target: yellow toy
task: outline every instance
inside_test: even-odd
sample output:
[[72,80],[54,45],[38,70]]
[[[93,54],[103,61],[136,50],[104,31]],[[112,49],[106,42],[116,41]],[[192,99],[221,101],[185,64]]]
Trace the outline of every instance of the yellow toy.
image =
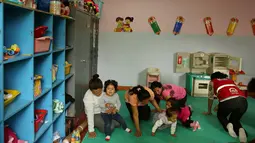
[[16,44],[14,44],[9,48],[4,47],[4,59],[6,60],[10,58],[13,58],[13,56],[18,55],[20,53],[20,49],[18,45]]

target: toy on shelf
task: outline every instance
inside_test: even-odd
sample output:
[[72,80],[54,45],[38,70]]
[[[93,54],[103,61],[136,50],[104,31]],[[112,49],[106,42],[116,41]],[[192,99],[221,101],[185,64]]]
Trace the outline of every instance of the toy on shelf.
[[18,90],[6,90],[8,89],[4,90],[4,106],[6,106],[10,104],[10,103],[14,101],[17,96],[21,94],[20,93]]
[[229,69],[229,74],[231,77],[230,78],[235,82],[237,82],[237,76],[240,75],[244,75],[245,73],[245,72],[241,70],[242,71],[238,71],[231,69]]
[[161,31],[157,21],[156,22],[156,18],[153,16],[152,16],[148,18],[148,22],[156,35],[160,35]]
[[100,10],[98,4],[95,4],[94,7],[94,11],[96,16],[98,17],[100,14]]
[[173,34],[175,35],[179,34],[183,25],[185,19],[181,16],[178,16],[176,20],[176,22],[173,30]]
[[[88,124],[87,125],[87,121],[85,121],[79,125],[76,129],[63,140],[63,143],[73,143],[75,141],[81,141],[82,139],[81,135],[80,137],[81,134],[86,128]],[[75,133],[76,133],[79,132],[80,134],[79,136],[78,134],[78,139],[73,138],[75,137]]]
[[34,78],[34,96],[37,96],[41,94],[42,92],[42,88],[41,81],[43,77],[40,75],[35,75]]
[[46,115],[48,111],[43,109],[36,109],[34,115],[35,113],[34,126],[35,126],[34,131],[37,132],[44,123],[44,120]]
[[212,20],[211,17],[205,17],[203,21],[204,21],[205,26],[207,34],[210,36],[211,36],[215,33],[214,32],[212,24]]
[[59,132],[54,132],[53,137],[53,143],[60,143],[61,142],[61,138]]
[[48,28],[47,26],[39,26],[35,28],[34,33],[34,37],[37,38],[42,37],[46,32]]
[[50,3],[50,13],[57,15],[60,15],[61,13],[61,1],[57,0],[51,0]]
[[209,66],[209,55],[203,52],[199,52],[195,53],[192,53],[191,56],[191,72],[194,73],[206,73],[206,71]]
[[58,65],[54,64],[52,66],[52,78],[53,84],[57,79]]
[[85,11],[89,12],[90,13],[94,14],[94,6],[95,2],[94,4],[93,0],[84,0],[84,7]]
[[53,102],[53,109],[54,113],[58,114],[63,112],[64,110],[64,103],[57,99],[54,99]]
[[13,44],[13,46],[12,44],[10,48],[8,48],[4,47],[4,60],[9,60],[7,59],[13,58],[19,54],[20,53],[20,49],[18,45],[17,44]]
[[255,37],[255,19],[253,19],[252,18],[251,23],[253,34]]
[[46,32],[48,28],[47,26],[40,26],[36,28],[35,27],[35,31],[34,38],[35,36],[34,43],[34,53],[37,53],[46,52],[50,50],[50,46],[52,38],[53,37],[47,36],[42,36],[47,33]]
[[125,25],[124,23],[123,28],[124,32],[133,32],[133,30],[130,25],[131,21],[132,23],[134,19],[133,17],[126,17],[125,20]]
[[70,14],[70,10],[69,6],[65,6],[62,2],[61,7],[61,15],[64,15],[69,16]]
[[116,20],[117,26],[114,30],[114,32],[123,32],[123,28],[124,22],[123,23],[124,19],[121,17],[117,17]]
[[234,33],[237,25],[239,21],[237,18],[231,18],[227,31],[227,35],[230,36],[232,36]]
[[65,75],[71,74],[70,73],[71,69],[72,65],[73,64],[71,64],[66,61],[65,64]]

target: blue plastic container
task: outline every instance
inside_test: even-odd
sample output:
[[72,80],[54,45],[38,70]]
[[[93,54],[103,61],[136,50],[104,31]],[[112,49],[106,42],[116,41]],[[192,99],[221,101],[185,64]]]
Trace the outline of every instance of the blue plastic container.
[[37,9],[40,10],[44,11],[49,12],[50,4],[50,0],[37,0]]

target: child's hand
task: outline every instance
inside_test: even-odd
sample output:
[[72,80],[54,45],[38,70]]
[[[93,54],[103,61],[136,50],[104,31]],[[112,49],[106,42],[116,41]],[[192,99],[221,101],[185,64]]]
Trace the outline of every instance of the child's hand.
[[115,114],[117,113],[117,109],[115,107],[113,110],[112,108],[112,113]]
[[107,114],[111,114],[113,112],[111,111],[113,110],[109,109],[105,111]]
[[153,132],[150,134],[153,136],[155,136],[155,133]]
[[105,105],[106,108],[109,108],[110,106],[109,102],[108,104],[107,102]]
[[171,134],[171,136],[176,137],[176,134]]

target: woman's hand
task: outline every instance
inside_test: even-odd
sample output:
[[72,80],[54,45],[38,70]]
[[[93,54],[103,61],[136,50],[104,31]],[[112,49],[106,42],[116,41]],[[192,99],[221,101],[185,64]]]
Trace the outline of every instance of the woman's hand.
[[153,132],[150,134],[153,136],[155,136],[155,133]]
[[107,114],[111,114],[113,112],[111,111],[113,110],[109,109],[105,111]]
[[176,137],[176,134],[171,134],[171,136]]
[[92,138],[96,138],[96,132],[89,132],[89,136],[87,137]]
[[143,136],[142,135],[142,134],[140,130],[136,130],[135,135],[137,137]]
[[203,112],[204,115],[212,115],[212,113],[210,112]]

